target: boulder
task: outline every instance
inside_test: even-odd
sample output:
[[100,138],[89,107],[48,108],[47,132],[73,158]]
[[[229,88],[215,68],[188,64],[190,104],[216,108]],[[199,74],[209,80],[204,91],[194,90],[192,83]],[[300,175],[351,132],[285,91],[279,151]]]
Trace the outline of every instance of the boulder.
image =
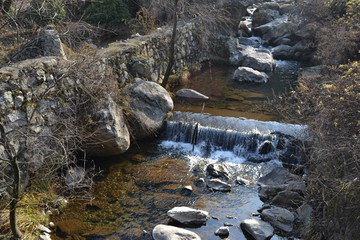
[[256,27],[270,22],[274,20],[280,16],[279,9],[279,4],[274,2],[267,2],[263,3],[254,11],[253,16],[253,26]]
[[107,96],[107,98],[103,100],[103,104],[101,104],[101,109],[94,114],[93,120],[96,124],[96,129],[95,134],[92,141],[88,143],[86,150],[90,154],[96,156],[112,156],[121,154],[125,152],[129,148],[130,144],[130,136],[122,110],[120,106],[114,102],[110,96]]
[[291,232],[293,229],[293,225],[295,218],[295,217],[291,212],[286,209],[278,207],[272,206],[271,207],[262,211],[261,214],[262,219],[268,222],[273,226],[283,231],[287,232]]
[[222,237],[220,238],[224,238],[228,237],[230,232],[229,231],[229,227],[227,226],[223,226],[216,230],[214,234],[217,236]]
[[275,47],[271,50],[271,51],[274,58],[277,59],[285,60],[294,59],[294,51],[293,47],[292,47],[288,45],[280,45]]
[[66,56],[64,51],[62,45],[59,35],[54,25],[48,25],[43,27],[36,36],[36,38],[32,40],[23,46],[20,51],[16,53],[12,59],[14,61],[19,61],[29,59],[37,58],[43,56],[57,56],[66,59]]
[[155,227],[152,232],[152,236],[154,240],[201,240],[200,236],[193,232],[188,230],[172,226],[159,224]]
[[206,168],[206,170],[210,176],[215,177],[215,178],[222,177],[228,180],[229,178],[229,172],[227,168],[223,165],[219,164],[209,164]]
[[233,79],[239,82],[244,82],[260,84],[268,82],[269,78],[267,74],[266,73],[255,70],[249,67],[240,67],[234,72],[233,77]]
[[245,51],[240,54],[243,54],[243,60],[240,64],[245,67],[250,67],[256,70],[263,72],[269,72],[273,71],[275,67],[275,63],[272,55],[270,51],[266,49],[248,47]]
[[293,25],[292,27],[292,25],[289,21],[287,16],[283,16],[281,17],[276,19],[266,24],[253,28],[253,31],[256,36],[261,36],[265,41],[269,41],[270,43],[274,40],[288,33],[292,32]]
[[207,181],[207,186],[212,189],[216,191],[228,192],[231,191],[231,185],[225,182],[220,180],[221,179],[211,179]]
[[129,110],[130,119],[134,122],[130,123],[132,130],[133,134],[136,139],[140,139],[151,136],[161,128],[167,115],[167,113],[173,109],[173,102],[168,92],[163,87],[156,83],[142,80],[138,80],[125,89],[125,94],[130,98],[129,105]]
[[259,184],[270,185],[277,185],[286,184],[290,182],[291,181],[300,181],[302,180],[300,176],[290,173],[287,169],[282,167],[279,167],[272,170],[272,171],[263,177],[259,178],[258,182]]
[[264,202],[271,199],[278,194],[278,193],[287,189],[287,184],[273,185],[268,185],[260,184],[259,193],[259,198]]
[[186,99],[203,100],[207,100],[210,98],[192,89],[182,89],[178,91],[177,90],[176,95],[177,97]]
[[251,28],[252,24],[251,19],[247,18],[249,19],[247,19],[240,21],[239,26],[239,30],[240,36],[249,37],[252,35]]
[[303,204],[305,200],[299,193],[293,191],[285,190],[280,192],[272,199],[271,203],[274,205],[287,208],[297,208]]
[[274,234],[274,230],[272,226],[268,223],[264,221],[256,219],[247,219],[243,221],[242,221],[240,225],[241,228],[244,233],[250,235],[253,239],[258,240],[266,240],[270,239],[273,235]]
[[198,210],[187,207],[174,207],[174,208],[168,211],[167,214],[170,218],[179,222],[183,224],[185,224],[189,225],[194,224],[196,225],[201,224],[201,225],[205,224],[209,216],[208,212],[202,210]]
[[236,179],[236,183],[240,185],[245,185],[247,186],[251,184],[251,181],[240,176],[237,176]]

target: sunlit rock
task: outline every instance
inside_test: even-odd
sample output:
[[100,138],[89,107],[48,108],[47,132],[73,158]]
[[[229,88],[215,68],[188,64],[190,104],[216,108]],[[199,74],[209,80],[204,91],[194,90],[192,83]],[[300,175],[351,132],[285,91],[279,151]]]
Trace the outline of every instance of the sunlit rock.
[[210,98],[206,96],[205,95],[198,92],[192,89],[182,89],[178,91],[177,90],[176,95],[177,97],[189,99],[204,100],[206,100]]
[[155,240],[201,240],[200,236],[193,232],[188,230],[172,226],[159,224],[153,230],[152,235],[154,239]]
[[274,232],[274,230],[272,226],[268,223],[261,220],[255,219],[247,219],[243,221],[242,221],[240,225],[242,231],[249,235],[256,240],[265,240],[269,239],[273,236]]
[[261,212],[261,215],[262,219],[268,222],[273,226],[283,231],[287,232],[291,232],[293,229],[293,225],[295,218],[294,214],[289,211],[286,209],[278,207],[272,206],[268,209],[266,209]]
[[167,214],[169,217],[181,223],[186,224],[205,224],[209,216],[208,212],[201,210],[194,209],[187,207],[174,207],[174,208],[168,211]]
[[129,124],[132,129],[132,133],[136,139],[139,139],[151,136],[155,133],[162,127],[168,112],[172,110],[174,105],[172,100],[168,92],[163,87],[158,84],[154,82],[146,81],[142,80],[138,80],[127,88],[125,91],[126,95],[130,98],[129,107],[128,111],[130,115],[130,119],[133,120]]
[[211,179],[207,181],[207,186],[212,189],[218,191],[228,192],[231,191],[231,185],[225,182],[220,180],[221,179]]
[[240,67],[234,72],[233,77],[233,79],[236,81],[241,82],[254,83],[259,84],[268,82],[269,78],[267,74],[266,73],[255,70],[249,67]]

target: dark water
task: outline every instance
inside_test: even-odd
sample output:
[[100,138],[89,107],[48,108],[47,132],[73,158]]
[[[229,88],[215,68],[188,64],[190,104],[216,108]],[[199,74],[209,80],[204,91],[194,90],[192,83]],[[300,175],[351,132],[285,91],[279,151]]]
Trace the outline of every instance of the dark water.
[[[208,211],[213,218],[208,220],[206,225],[199,228],[190,229],[205,239],[214,240],[220,238],[214,235],[214,231],[226,223],[231,224],[229,239],[246,240],[239,226],[241,221],[250,217],[262,204],[258,197],[255,183],[258,178],[268,172],[279,164],[274,155],[274,160],[266,164],[254,164],[245,162],[245,156],[235,156],[232,147],[224,148],[210,149],[210,155],[194,154],[204,150],[202,143],[198,143],[193,153],[191,144],[186,141],[172,141],[168,139],[158,139],[136,144],[125,154],[114,159],[107,159],[97,164],[104,170],[103,175],[96,183],[92,200],[84,200],[76,199],[70,202],[60,215],[55,215],[52,219],[57,227],[56,234],[53,234],[52,239],[83,239],[98,240],[151,239],[151,231],[158,224],[169,224],[166,212],[175,206],[186,206]],[[287,88],[295,76],[294,72],[298,64],[294,62],[278,62],[278,71],[274,73],[270,82],[264,85],[242,85],[232,82],[231,77],[234,68],[208,67],[199,75],[194,77],[187,87],[195,89],[210,97],[210,101],[206,102],[204,108],[202,103],[176,102],[176,110],[195,112],[205,112],[220,116],[245,117],[261,120],[273,120],[277,118],[273,114],[256,109],[255,105]],[[233,190],[227,193],[211,191],[198,179],[206,177],[205,172],[206,164],[220,162],[226,165],[230,171],[232,177],[230,181]],[[251,126],[255,123],[261,134],[260,139],[267,140],[272,139],[265,130],[260,129],[265,123],[254,121],[243,125]],[[235,183],[236,175],[247,179],[251,182],[251,186],[241,186]],[[193,194],[185,194],[183,190],[184,186],[192,186]]]
[[203,112],[218,116],[237,117],[242,117],[266,121],[277,120],[277,116],[272,112],[258,106],[262,104],[265,100],[273,98],[275,94],[283,93],[285,91],[294,86],[298,69],[302,64],[296,61],[288,61],[276,60],[276,68],[274,72],[269,74],[270,80],[268,83],[260,85],[248,84],[241,84],[232,80],[233,73],[237,67],[209,64],[203,67],[202,72],[192,77],[191,81],[184,84],[183,88],[190,88],[200,92],[210,98],[203,106],[203,102],[184,101],[175,98],[175,110],[179,111],[199,113]]

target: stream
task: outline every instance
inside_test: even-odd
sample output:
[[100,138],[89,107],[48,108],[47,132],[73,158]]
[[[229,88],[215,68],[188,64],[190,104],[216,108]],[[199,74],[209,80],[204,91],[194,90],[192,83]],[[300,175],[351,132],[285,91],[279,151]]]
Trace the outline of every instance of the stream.
[[[103,171],[95,186],[92,200],[76,199],[69,202],[59,215],[54,215],[52,219],[57,227],[56,233],[52,235],[52,239],[122,240],[152,239],[151,231],[158,224],[169,224],[166,212],[175,206],[185,206],[208,211],[212,218],[202,227],[189,229],[197,233],[203,239],[214,240],[220,238],[213,233],[225,223],[230,226],[230,239],[246,239],[239,226],[240,222],[252,216],[262,205],[257,193],[256,180],[281,164],[278,158],[285,150],[279,146],[284,139],[274,133],[279,132],[300,138],[305,127],[298,125],[276,123],[277,116],[269,112],[263,113],[254,106],[278,93],[283,92],[294,83],[300,63],[291,61],[277,61],[277,67],[269,82],[263,85],[244,85],[232,82],[231,78],[234,68],[226,66],[207,65],[198,75],[192,77],[187,87],[197,90],[211,98],[204,104],[175,100],[175,111],[158,138],[147,142],[138,142],[126,153],[118,157],[104,160],[97,163]],[[209,190],[201,179],[206,179],[206,166],[210,163],[221,163],[229,170],[230,176],[231,192],[218,192]],[[277,148],[272,152],[259,154],[264,142],[271,142]],[[198,124],[198,136],[196,144],[192,145],[192,137],[196,124]],[[239,176],[249,181],[249,185],[238,185],[235,179]],[[193,192],[186,191],[185,186],[192,186]],[[257,159],[259,163],[248,161],[250,159]],[[260,159],[267,159],[263,163]],[[271,239],[278,239],[277,235]]]

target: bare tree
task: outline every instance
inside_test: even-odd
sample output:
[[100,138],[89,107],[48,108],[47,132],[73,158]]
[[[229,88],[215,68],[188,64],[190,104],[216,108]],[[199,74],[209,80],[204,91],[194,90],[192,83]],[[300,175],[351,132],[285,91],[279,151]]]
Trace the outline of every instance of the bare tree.
[[177,33],[179,21],[189,21],[191,20],[201,28],[202,39],[207,39],[217,31],[220,29],[225,30],[229,30],[231,21],[230,20],[228,11],[224,8],[220,7],[216,0],[199,0],[195,1],[189,0],[152,0],[152,7],[158,9],[158,11],[162,11],[166,12],[169,21],[172,21],[172,33],[169,45],[168,60],[167,66],[162,84],[163,87],[166,87],[175,62],[176,49]]

